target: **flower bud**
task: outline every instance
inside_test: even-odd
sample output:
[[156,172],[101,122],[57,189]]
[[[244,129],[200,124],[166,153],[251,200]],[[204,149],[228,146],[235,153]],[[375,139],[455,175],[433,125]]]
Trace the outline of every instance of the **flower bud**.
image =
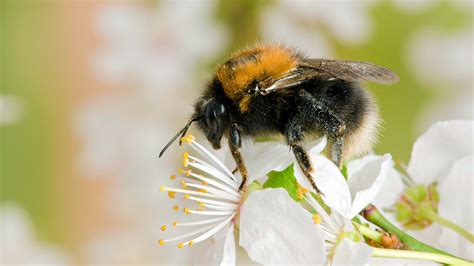
[[396,208],[396,219],[406,228],[414,230],[420,230],[429,226],[432,222],[427,215],[427,210],[431,211],[438,212],[439,195],[436,188],[436,183],[431,185],[419,185],[407,188],[404,192],[395,206]]

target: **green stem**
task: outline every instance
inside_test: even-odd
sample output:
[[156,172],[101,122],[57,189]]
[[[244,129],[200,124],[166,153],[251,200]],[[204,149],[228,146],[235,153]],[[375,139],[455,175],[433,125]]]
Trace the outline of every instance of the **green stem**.
[[457,258],[442,254],[436,254],[431,252],[427,252],[413,251],[392,249],[372,248],[372,257],[391,258],[409,259],[424,260],[432,261],[452,265],[474,265],[473,263]]
[[431,209],[430,208],[426,208],[422,210],[425,217],[432,221],[437,223],[450,229],[459,234],[470,241],[472,243],[474,243],[474,235],[469,232],[460,226],[442,217],[437,213]]
[[361,225],[357,223],[353,223],[353,224],[363,236],[374,241],[378,243],[381,243],[383,235],[383,234],[380,233],[374,230],[373,230],[367,226]]
[[421,242],[412,237],[401,230],[394,225],[381,214],[376,207],[370,204],[361,212],[364,218],[391,234],[396,234],[400,241],[404,244],[405,248],[410,250],[417,251],[429,252],[451,256],[451,255]]

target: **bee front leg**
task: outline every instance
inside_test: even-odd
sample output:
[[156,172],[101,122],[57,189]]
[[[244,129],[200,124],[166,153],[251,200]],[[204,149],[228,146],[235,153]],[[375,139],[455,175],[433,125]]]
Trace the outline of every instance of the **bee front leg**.
[[247,180],[248,173],[241,154],[240,151],[241,145],[242,143],[241,136],[238,125],[234,123],[231,127],[229,134],[229,144],[230,150],[235,161],[237,165],[237,169],[238,169],[242,177],[242,181],[239,187],[239,191],[241,191],[245,185]]

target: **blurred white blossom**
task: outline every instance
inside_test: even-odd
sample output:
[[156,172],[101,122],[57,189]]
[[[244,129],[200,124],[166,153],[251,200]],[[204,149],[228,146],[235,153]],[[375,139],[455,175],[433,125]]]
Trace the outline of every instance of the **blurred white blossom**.
[[[300,0],[293,1],[289,0],[281,0],[277,2],[275,10],[271,9],[269,13],[275,13],[276,15],[267,15],[269,19],[264,22],[264,29],[269,29],[270,34],[280,34],[283,36],[278,36],[270,35],[273,37],[286,37],[284,33],[289,34],[287,40],[297,46],[302,45],[303,49],[308,45],[316,45],[311,48],[325,48],[325,42],[317,36],[317,25],[325,27],[338,39],[347,43],[354,44],[360,44],[365,42],[369,38],[372,31],[372,22],[369,13],[370,1],[322,1]],[[327,47],[321,51],[316,50],[316,52],[328,52]],[[278,26],[284,26],[283,31],[278,31]],[[312,27],[304,31],[305,27]],[[289,29],[296,30],[294,33]]]
[[44,243],[36,239],[31,222],[29,218],[23,209],[16,205],[7,203],[3,203],[0,207],[0,238],[1,244],[0,265],[36,265],[40,264],[55,265],[67,265],[71,263],[70,259],[65,252],[60,249],[49,244]]
[[19,98],[14,96],[4,95],[0,95],[0,127],[11,124],[19,120],[22,116],[24,112],[23,105]]
[[[116,261],[129,261],[135,263],[176,263],[185,260],[186,256],[174,257],[172,252],[166,253],[156,247],[157,236],[154,228],[169,205],[156,203],[161,201],[157,184],[166,177],[161,174],[176,170],[178,164],[172,160],[177,154],[176,149],[170,149],[163,158],[158,159],[159,151],[186,121],[192,107],[192,93],[205,85],[196,74],[207,61],[218,55],[226,43],[226,33],[212,19],[216,1],[162,1],[146,5],[127,3],[110,3],[102,5],[96,16],[96,31],[102,43],[91,62],[92,71],[99,79],[129,90],[119,90],[99,95],[84,104],[77,113],[74,126],[81,145],[77,162],[78,167],[85,176],[112,178],[111,186],[104,197],[108,200],[106,208],[111,216],[126,222],[124,228],[98,235],[83,249],[90,262],[105,263]],[[129,252],[117,252],[131,243],[136,247]],[[127,244],[126,239],[131,237],[131,242]]]
[[435,91],[436,97],[432,103],[423,110],[419,116],[417,124],[417,131],[423,130],[436,121],[452,119],[474,119],[474,110],[472,106],[473,88],[473,71],[472,60],[474,56],[472,48],[474,41],[471,28],[454,33],[448,33],[431,28],[422,30],[416,34],[409,44],[407,54],[407,60],[412,71],[419,80],[419,82],[437,90]]

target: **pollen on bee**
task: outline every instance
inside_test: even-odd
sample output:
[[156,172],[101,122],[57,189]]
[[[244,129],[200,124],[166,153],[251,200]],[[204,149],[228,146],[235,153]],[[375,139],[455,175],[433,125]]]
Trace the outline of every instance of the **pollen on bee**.
[[175,198],[176,192],[172,191],[168,191],[168,197],[171,198]]
[[314,214],[312,217],[313,223],[316,224],[320,224],[322,220],[321,221],[321,216],[317,214]]
[[179,206],[178,205],[174,205],[173,208],[174,211],[178,211],[179,210]]
[[163,225],[160,227],[161,231],[164,231],[162,232],[166,231],[167,227],[166,225]]
[[158,241],[159,245],[163,246],[165,243],[166,242],[162,239],[161,239]]

